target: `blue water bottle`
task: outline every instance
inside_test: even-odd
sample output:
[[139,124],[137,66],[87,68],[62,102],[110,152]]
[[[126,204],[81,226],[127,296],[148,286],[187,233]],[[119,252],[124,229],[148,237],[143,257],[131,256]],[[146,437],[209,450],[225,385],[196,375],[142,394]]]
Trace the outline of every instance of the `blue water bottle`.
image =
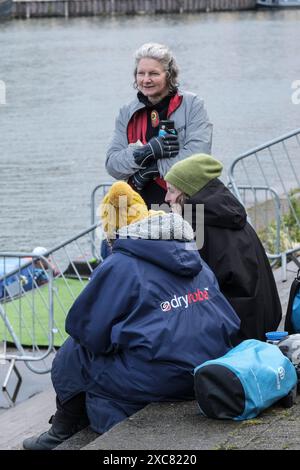
[[284,331],[270,331],[272,332],[268,332],[265,334],[266,338],[266,342],[268,343],[277,345],[280,341],[284,339],[288,336],[288,332]]

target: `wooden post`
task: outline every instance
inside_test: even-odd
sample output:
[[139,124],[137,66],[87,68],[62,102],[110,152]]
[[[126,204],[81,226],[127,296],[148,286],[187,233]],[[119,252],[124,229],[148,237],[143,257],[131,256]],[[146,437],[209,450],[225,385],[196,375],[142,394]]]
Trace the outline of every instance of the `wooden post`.
[[28,2],[26,2],[26,19],[29,19],[30,17],[30,3]]
[[110,7],[110,11],[112,15],[115,15],[115,0],[111,0],[110,3],[111,4]]
[[68,0],[65,0],[64,5],[64,14],[65,18],[68,18],[69,16],[69,4]]

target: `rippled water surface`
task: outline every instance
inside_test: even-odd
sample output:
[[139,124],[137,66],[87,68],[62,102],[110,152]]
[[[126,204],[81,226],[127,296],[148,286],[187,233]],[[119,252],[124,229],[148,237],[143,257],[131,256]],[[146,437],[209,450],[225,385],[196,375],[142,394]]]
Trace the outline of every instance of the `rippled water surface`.
[[214,124],[213,154],[224,162],[226,169],[234,156],[247,149],[299,127],[300,105],[292,104],[292,82],[299,79],[300,10],[289,11],[241,12],[186,15],[101,18],[16,20],[0,24],[0,80],[6,84],[6,105],[0,105],[0,250],[27,250],[36,245],[53,246],[89,225],[89,196],[95,185],[108,179],[104,168],[105,148],[113,130],[114,120],[120,106],[135,96],[132,86],[133,52],[142,42],[155,41],[169,44],[175,53],[181,69],[180,82],[183,88],[196,92],[204,98],[211,119]]

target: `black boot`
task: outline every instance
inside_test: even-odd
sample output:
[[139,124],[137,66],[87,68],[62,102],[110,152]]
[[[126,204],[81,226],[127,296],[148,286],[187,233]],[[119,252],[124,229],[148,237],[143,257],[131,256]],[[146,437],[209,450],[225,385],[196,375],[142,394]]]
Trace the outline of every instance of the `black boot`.
[[81,421],[74,422],[74,420],[65,419],[67,417],[60,412],[58,411],[50,418],[49,423],[52,424],[51,428],[47,431],[38,436],[34,436],[26,439],[23,442],[23,448],[27,450],[51,450],[53,449],[76,433],[88,426],[89,422],[85,419],[81,419]]
[[47,431],[38,436],[34,436],[23,441],[23,447],[27,450],[49,450],[53,449],[76,433],[83,429],[89,425],[89,421],[87,416],[85,403],[86,397],[84,392],[81,392],[63,404],[60,403],[58,397],[56,397],[56,402],[57,410],[54,416],[50,418],[49,423],[52,424],[51,428]]

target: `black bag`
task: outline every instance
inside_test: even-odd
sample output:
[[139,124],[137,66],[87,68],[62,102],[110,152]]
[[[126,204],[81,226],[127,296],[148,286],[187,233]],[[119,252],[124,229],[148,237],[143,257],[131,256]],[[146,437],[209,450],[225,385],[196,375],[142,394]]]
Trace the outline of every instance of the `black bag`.
[[296,277],[293,282],[290,290],[289,299],[285,320],[284,328],[289,334],[300,333],[300,269],[299,269]]

